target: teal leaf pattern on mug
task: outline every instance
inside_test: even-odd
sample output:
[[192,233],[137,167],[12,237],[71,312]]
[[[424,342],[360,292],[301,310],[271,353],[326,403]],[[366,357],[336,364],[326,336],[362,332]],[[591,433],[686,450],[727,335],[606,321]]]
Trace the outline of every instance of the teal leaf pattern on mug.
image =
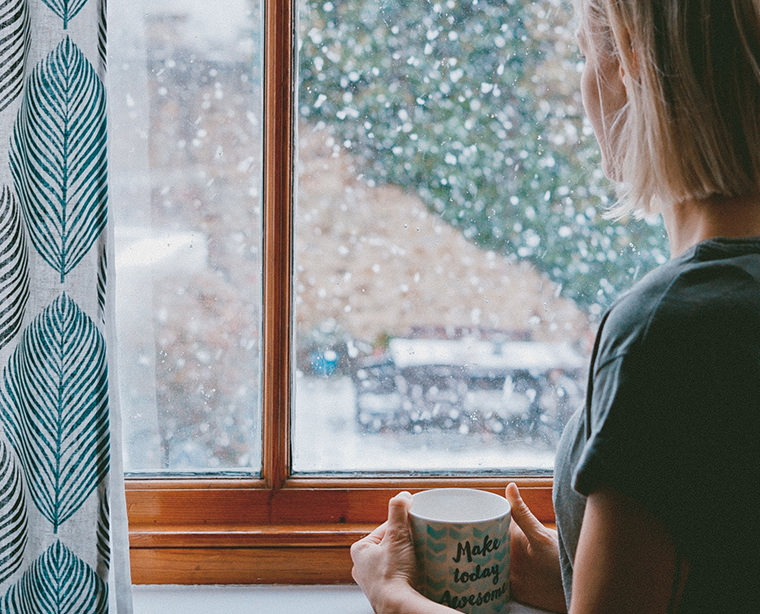
[[504,546],[504,547],[499,549],[494,553],[494,557],[496,561],[502,563],[506,559],[508,560],[510,552],[511,546],[508,538]]
[[447,530],[445,526],[437,531],[432,525],[427,525],[427,531],[428,535],[434,540],[439,540],[445,537],[447,533]]
[[4,582],[21,566],[28,539],[28,518],[22,478],[19,470],[13,458],[4,441],[0,440],[0,583]]
[[31,35],[30,17],[26,0],[0,0],[0,112],[4,111],[19,95],[23,88],[24,65],[30,45]]
[[94,243],[106,225],[107,174],[106,151],[106,109],[104,88],[94,69],[74,43],[67,36],[34,70],[30,77],[14,127],[11,140],[10,163],[16,189],[27,223],[31,242],[45,261],[58,272],[62,284],[66,275],[78,264]]
[[63,22],[63,26],[64,30],[68,28],[69,23],[81,10],[87,3],[88,0],[42,0]]
[[4,186],[0,192],[0,349],[6,346],[15,336],[21,327],[29,297],[29,271],[28,252],[25,233],[16,199],[9,187]]
[[18,582],[10,587],[3,600],[1,611],[6,614],[105,614],[108,610],[108,589],[103,580],[84,562],[58,540],[25,571]]
[[109,423],[105,343],[101,334],[92,321],[66,294],[62,294],[32,322],[24,332],[5,369],[0,410],[6,433],[24,468],[31,497],[41,514],[50,521],[56,534],[59,526],[72,516],[107,473],[109,466]]
[[427,581],[427,585],[429,589],[436,592],[445,590],[449,580],[445,579],[445,578],[435,582],[433,578],[428,577]]
[[438,559],[435,555],[439,555],[445,550],[446,550],[447,546],[445,542],[438,542],[431,540],[428,545],[431,552],[436,554],[431,557]]

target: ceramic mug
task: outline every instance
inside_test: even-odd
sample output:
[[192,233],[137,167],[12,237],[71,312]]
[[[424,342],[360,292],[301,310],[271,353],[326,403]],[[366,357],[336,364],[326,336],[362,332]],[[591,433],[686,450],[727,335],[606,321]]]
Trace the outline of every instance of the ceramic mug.
[[501,614],[506,612],[509,599],[509,575],[510,543],[509,539],[510,505],[504,497],[485,491],[462,488],[439,488],[415,493],[409,514],[418,568],[418,589],[426,596],[436,602],[468,614]]

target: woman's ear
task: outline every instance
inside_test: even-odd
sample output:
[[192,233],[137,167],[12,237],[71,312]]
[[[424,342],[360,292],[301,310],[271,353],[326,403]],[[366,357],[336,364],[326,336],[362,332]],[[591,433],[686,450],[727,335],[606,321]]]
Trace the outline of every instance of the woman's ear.
[[626,75],[638,80],[639,72],[639,59],[636,46],[630,33],[627,29],[623,29],[619,36],[620,70],[621,79],[625,80]]

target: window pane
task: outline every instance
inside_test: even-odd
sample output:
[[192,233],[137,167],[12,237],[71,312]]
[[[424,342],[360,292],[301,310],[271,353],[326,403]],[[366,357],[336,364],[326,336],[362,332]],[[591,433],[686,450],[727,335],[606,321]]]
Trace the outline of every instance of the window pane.
[[259,472],[261,440],[260,384],[261,234],[261,11],[258,0],[226,0],[223,7],[199,0],[147,0],[109,4],[110,152],[111,211],[115,219],[115,251],[119,380],[128,471],[210,472],[227,471]]
[[551,470],[558,435],[569,415],[582,403],[587,355],[599,315],[619,291],[666,256],[662,229],[645,221],[622,224],[601,219],[614,197],[598,168],[598,151],[576,90],[582,64],[575,47],[571,3],[558,0],[446,0],[410,3],[405,0],[300,1],[298,196],[296,211],[296,362],[293,458],[296,472],[505,470],[530,472]]

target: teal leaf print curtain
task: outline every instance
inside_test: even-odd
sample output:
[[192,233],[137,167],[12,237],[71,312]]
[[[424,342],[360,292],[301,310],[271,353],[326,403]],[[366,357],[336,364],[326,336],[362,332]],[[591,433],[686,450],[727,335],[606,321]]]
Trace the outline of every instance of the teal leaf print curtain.
[[10,153],[11,169],[18,194],[28,221],[32,243],[48,264],[60,273],[61,283],[91,248],[105,226],[105,208],[101,206],[106,195],[106,159],[105,94],[103,85],[82,52],[67,38],[35,69],[27,82],[27,89],[15,124]]
[[5,444],[0,439],[0,581],[5,580],[18,570],[23,561],[23,556],[28,540],[28,523],[23,485],[21,474]]
[[90,319],[64,293],[27,327],[6,368],[0,405],[5,431],[18,454],[28,479],[32,499],[40,513],[51,523],[54,532],[79,509],[107,473],[109,461],[109,444],[105,344],[101,334]]
[[22,88],[24,62],[30,43],[30,21],[27,3],[19,0],[0,0],[0,113],[19,96]]
[[29,276],[26,238],[14,192],[6,185],[0,189],[0,349],[11,342],[20,329],[29,295]]
[[102,579],[84,562],[58,540],[27,569],[17,583],[13,585],[3,598],[2,612],[25,614],[38,614],[45,612],[60,614],[102,614],[107,612],[107,589]]
[[59,614],[132,614],[126,521],[115,378],[108,368],[112,333],[112,281],[108,262],[112,262],[107,189],[106,0],[0,0],[0,613]]

